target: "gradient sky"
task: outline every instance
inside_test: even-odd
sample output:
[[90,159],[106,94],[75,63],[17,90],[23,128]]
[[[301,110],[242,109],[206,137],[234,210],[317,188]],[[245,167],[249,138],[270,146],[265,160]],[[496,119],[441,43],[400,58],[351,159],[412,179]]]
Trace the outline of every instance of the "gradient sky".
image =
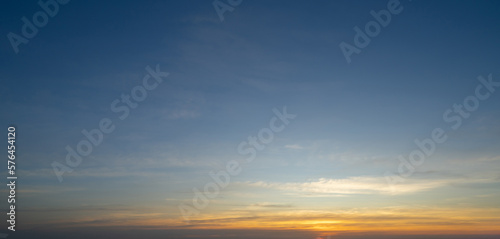
[[[87,238],[357,238],[387,238],[391,235],[404,235],[408,238],[433,238],[428,235],[448,235],[453,239],[465,234],[500,235],[500,90],[493,92],[455,130],[442,114],[475,93],[479,76],[500,82],[500,1],[400,1],[401,11],[348,63],[339,46],[342,41],[354,46],[355,26],[362,28],[374,19],[369,12],[387,9],[387,1],[280,1],[246,0],[226,13],[222,22],[210,1],[71,1],[59,9],[27,44],[21,44],[16,55],[7,36],[10,32],[21,34],[23,16],[30,19],[40,8],[36,1],[9,1],[1,6],[0,80],[1,126],[17,126],[18,224],[16,233],[7,232],[5,219],[0,232],[10,233],[9,238],[66,238],[69,234]],[[74,148],[84,137],[81,131],[97,128],[102,118],[111,118],[115,127],[72,172],[65,173],[61,183],[52,169],[53,162],[65,163],[66,145]],[[241,170],[199,214],[185,221],[178,206],[192,204],[193,188],[201,189],[212,180],[208,172],[224,170],[231,159],[240,162]],[[429,138],[434,128],[443,128],[448,138],[407,178],[391,188],[384,177],[385,173],[398,174],[399,155],[406,157],[417,148],[413,140]],[[122,121],[110,108],[111,103],[142,83],[147,65],[170,74]],[[238,145],[268,126],[275,109],[284,109],[296,116],[248,164],[238,150]],[[6,186],[0,195],[7,198]],[[2,208],[7,208],[6,200],[2,199]],[[7,176],[6,165],[0,171]]]

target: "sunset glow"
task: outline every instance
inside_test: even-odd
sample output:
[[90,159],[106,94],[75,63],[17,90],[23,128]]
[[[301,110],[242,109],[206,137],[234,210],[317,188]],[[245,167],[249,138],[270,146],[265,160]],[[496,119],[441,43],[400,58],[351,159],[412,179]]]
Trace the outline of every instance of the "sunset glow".
[[211,239],[500,239],[500,1],[362,0],[267,1],[261,0],[159,0],[137,1],[15,0],[3,2],[0,25],[3,32],[0,98],[3,111],[0,117],[5,142],[1,207],[3,214],[0,238],[17,239]]

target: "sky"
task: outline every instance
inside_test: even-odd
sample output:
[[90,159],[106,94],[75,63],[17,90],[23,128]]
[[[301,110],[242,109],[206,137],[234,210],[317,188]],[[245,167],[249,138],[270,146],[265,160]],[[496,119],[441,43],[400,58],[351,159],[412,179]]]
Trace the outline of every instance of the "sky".
[[[404,238],[411,239],[451,238],[498,238],[500,234],[500,73],[497,68],[500,61],[500,3],[496,1],[429,1],[425,0],[327,1],[200,0],[180,1],[67,1],[61,0],[21,1],[8,0],[0,9],[0,82],[1,127],[4,133],[15,126],[16,231],[9,230],[9,185],[1,189],[3,219],[0,238],[147,238],[273,238],[352,239]],[[5,164],[0,171],[7,185],[9,172]]]

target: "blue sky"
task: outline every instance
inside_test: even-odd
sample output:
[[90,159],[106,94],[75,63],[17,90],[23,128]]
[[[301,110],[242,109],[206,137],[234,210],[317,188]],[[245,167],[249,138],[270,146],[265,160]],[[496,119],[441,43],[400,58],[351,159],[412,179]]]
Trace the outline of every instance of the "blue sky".
[[[228,161],[245,159],[236,151],[239,144],[269,125],[274,108],[298,115],[258,154],[253,163],[241,164],[242,172],[188,225],[193,229],[241,229],[248,215],[269,218],[291,212],[305,218],[304,213],[339,213],[348,211],[362,215],[377,215],[381,211],[394,210],[394,214],[403,215],[425,208],[443,216],[443,221],[462,216],[478,223],[485,218],[474,218],[475,213],[498,212],[499,180],[499,92],[493,92],[455,131],[442,119],[445,111],[474,93],[480,82],[476,77],[492,75],[493,81],[498,81],[498,65],[500,61],[498,1],[401,1],[402,13],[391,16],[391,22],[347,63],[339,47],[340,42],[353,43],[355,25],[361,28],[374,19],[369,12],[387,9],[387,1],[244,1],[220,20],[211,1],[72,1],[60,7],[58,13],[26,44],[21,44],[16,55],[6,36],[1,43],[1,103],[4,110],[0,120],[5,127],[14,124],[17,128],[19,190],[20,224],[31,230],[44,226],[55,233],[62,228],[93,228],[98,220],[109,226],[137,225],[135,220],[146,220],[152,228],[180,229],[184,224],[177,205],[191,202],[193,187],[201,188],[210,181],[209,172],[223,170]],[[442,127],[449,137],[394,193],[387,190],[383,173],[398,171],[398,155],[406,156],[416,148],[414,139],[430,138],[432,129]],[[73,172],[64,174],[60,183],[50,166],[54,161],[64,163],[67,145],[74,148],[84,137],[80,131],[97,128],[102,117],[112,119],[116,127]],[[110,108],[109,104],[142,83],[147,65],[170,73],[123,121]],[[20,35],[23,16],[30,17],[40,9],[36,1],[8,1],[2,9],[0,29],[5,37],[10,31]],[[431,220],[419,222],[409,220],[416,225],[425,224],[425,233],[450,232],[449,228],[433,229]],[[284,229],[290,225],[266,221],[260,229]],[[327,231],[339,233],[344,229],[310,228],[304,225],[304,230],[317,230],[324,239]],[[238,218],[232,225],[204,223],[215,219]],[[488,230],[500,224],[499,216],[491,216]],[[465,224],[473,232],[474,224]],[[456,207],[464,210],[453,214]]]

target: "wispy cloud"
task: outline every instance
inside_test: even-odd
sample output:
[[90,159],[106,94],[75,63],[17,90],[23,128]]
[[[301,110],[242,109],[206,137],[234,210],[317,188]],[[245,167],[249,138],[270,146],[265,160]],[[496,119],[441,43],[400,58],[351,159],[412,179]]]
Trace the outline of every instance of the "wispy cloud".
[[343,179],[336,179],[320,178],[316,180],[308,182],[279,183],[275,182],[266,182],[262,181],[254,182],[247,182],[246,185],[257,187],[270,188],[290,193],[295,193],[302,194],[306,196],[323,196],[365,194],[391,194],[389,195],[414,193],[422,191],[429,190],[453,184],[465,183],[484,182],[491,181],[491,179],[444,179],[426,180],[424,179],[408,181],[403,184],[398,184],[391,187],[388,185],[386,179],[382,177],[350,177]]
[[300,150],[305,148],[297,144],[292,144],[290,145],[285,145],[285,148],[292,149]]
[[294,207],[290,204],[283,204],[271,203],[266,202],[262,203],[259,203],[251,204],[250,207],[267,208],[289,208]]

